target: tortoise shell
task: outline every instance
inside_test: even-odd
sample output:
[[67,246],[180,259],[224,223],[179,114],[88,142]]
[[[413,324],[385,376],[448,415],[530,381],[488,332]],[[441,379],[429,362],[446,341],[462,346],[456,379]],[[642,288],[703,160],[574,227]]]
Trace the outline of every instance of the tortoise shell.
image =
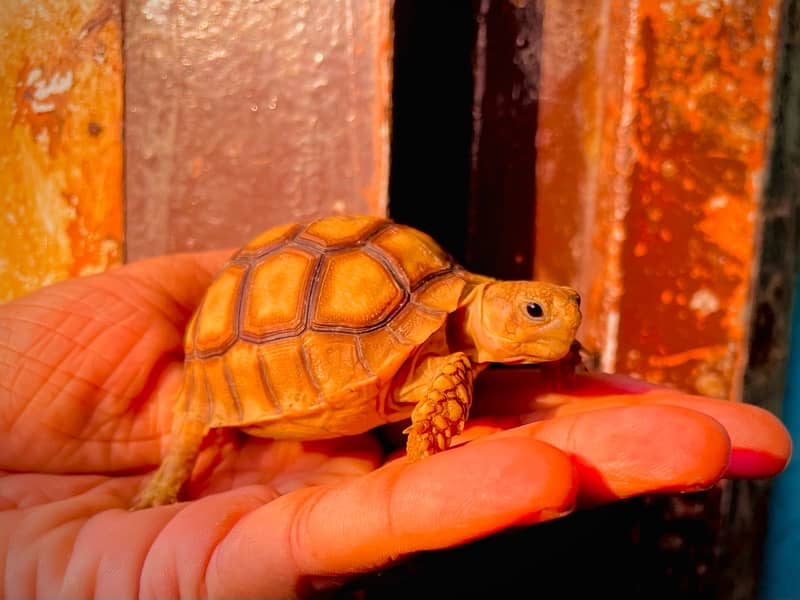
[[357,433],[409,415],[409,407],[394,406],[390,392],[392,378],[410,356],[436,332],[442,329],[448,314],[456,308],[469,276],[427,234],[384,218],[364,216],[332,216],[304,224],[286,224],[269,229],[244,246],[227,263],[210,287],[189,325],[185,340],[186,364],[184,385],[176,409],[186,417],[208,423],[209,427],[238,427],[253,434],[276,438],[320,438]]

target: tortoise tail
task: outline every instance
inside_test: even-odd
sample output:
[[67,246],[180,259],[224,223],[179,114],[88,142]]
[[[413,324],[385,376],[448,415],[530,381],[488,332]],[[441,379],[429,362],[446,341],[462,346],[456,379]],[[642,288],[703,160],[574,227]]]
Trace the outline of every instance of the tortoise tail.
[[[174,415],[171,434],[170,448],[155,473],[131,503],[130,511],[161,505],[170,504],[176,502],[181,489],[191,474],[202,442],[209,429],[208,424],[194,419],[188,419],[179,413]],[[180,406],[185,401],[183,387],[178,395],[176,406]]]

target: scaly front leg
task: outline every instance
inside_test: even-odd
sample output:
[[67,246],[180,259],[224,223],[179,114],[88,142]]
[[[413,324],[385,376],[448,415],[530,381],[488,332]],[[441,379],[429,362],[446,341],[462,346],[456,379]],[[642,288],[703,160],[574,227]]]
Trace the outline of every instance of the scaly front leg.
[[452,438],[462,432],[469,413],[472,400],[473,370],[471,363],[464,353],[455,353],[442,359],[438,374],[433,377],[423,399],[415,407],[411,414],[412,424],[403,432],[408,434],[407,445],[407,458],[413,462],[449,448]]

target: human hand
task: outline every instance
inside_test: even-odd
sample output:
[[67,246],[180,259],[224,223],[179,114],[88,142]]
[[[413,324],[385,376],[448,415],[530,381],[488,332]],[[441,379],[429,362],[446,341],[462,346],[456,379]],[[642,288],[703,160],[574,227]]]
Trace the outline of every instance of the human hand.
[[158,464],[170,428],[172,401],[181,381],[183,328],[219,266],[230,252],[154,258],[94,276],[56,284],[0,307],[0,521],[4,565],[2,587],[8,597],[67,596],[230,596],[295,597],[383,566],[408,553],[452,546],[510,527],[552,519],[581,507],[645,493],[690,491],[709,487],[722,477],[770,477],[783,470],[791,451],[788,433],[774,416],[754,407],[693,396],[611,375],[579,375],[573,388],[549,393],[538,369],[490,369],[477,380],[473,416],[455,448],[410,465],[402,459],[402,441],[388,454],[373,433],[323,442],[302,443],[246,438],[225,431],[210,437],[200,456],[188,489],[189,501],[136,512],[126,510],[148,471]]

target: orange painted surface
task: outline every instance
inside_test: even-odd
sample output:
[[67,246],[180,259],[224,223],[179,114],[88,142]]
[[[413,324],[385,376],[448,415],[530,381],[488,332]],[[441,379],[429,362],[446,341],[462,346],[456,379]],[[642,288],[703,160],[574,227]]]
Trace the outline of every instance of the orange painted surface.
[[[717,397],[739,398],[746,355],[752,276],[760,231],[759,202],[768,152],[770,103],[779,2],[691,3],[644,1],[637,3],[574,2],[546,3],[537,184],[538,197],[536,267],[539,278],[569,281],[584,294],[586,318],[582,333],[584,343],[600,353],[602,369],[627,373]],[[578,15],[578,28],[565,29],[570,14]]]
[[122,261],[122,154],[121,143],[122,75],[119,9],[111,0],[99,0],[95,6],[72,0],[38,0],[34,2],[10,2],[0,14],[0,189],[0,302],[6,301],[58,280],[100,271]]

